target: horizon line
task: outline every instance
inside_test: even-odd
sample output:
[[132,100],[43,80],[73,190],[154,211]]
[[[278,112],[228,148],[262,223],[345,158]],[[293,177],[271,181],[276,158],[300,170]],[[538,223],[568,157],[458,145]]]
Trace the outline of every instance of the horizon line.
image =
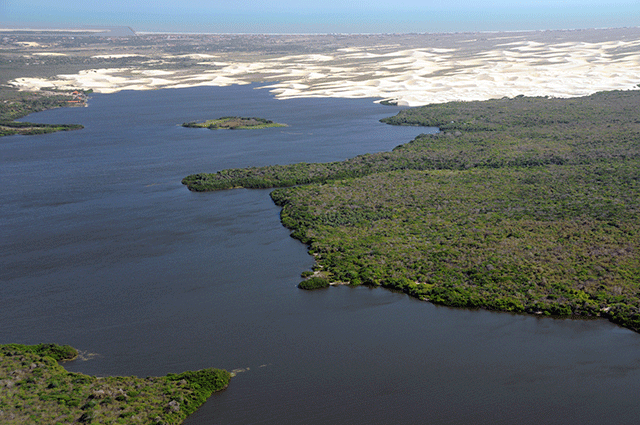
[[184,31],[137,31],[133,27],[125,25],[83,25],[79,26],[63,26],[41,27],[20,26],[0,28],[0,32],[32,32],[43,31],[62,32],[66,31],[73,32],[78,32],[85,31],[89,32],[104,31],[109,29],[126,28],[133,32],[134,36],[143,35],[256,35],[279,36],[305,36],[322,35],[326,36],[335,35],[345,36],[352,35],[411,35],[444,34],[473,34],[518,33],[566,31],[603,30],[626,29],[640,29],[640,26],[598,27],[559,28],[553,29],[548,28],[512,30],[507,29],[501,30],[485,30],[422,32],[289,32],[216,32]]

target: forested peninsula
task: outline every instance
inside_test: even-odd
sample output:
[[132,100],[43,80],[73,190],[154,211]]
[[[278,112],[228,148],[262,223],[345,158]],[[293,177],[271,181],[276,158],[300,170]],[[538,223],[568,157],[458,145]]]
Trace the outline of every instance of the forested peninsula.
[[91,424],[179,424],[205,402],[212,393],[226,388],[231,376],[226,370],[208,369],[172,374],[162,377],[96,377],[66,371],[58,362],[72,360],[78,356],[77,350],[71,347],[52,344],[24,345],[16,344],[0,345],[0,424],[33,424],[84,423]]
[[230,116],[231,117],[223,117],[199,123],[194,121],[194,122],[183,123],[181,127],[194,128],[207,128],[212,130],[223,129],[229,129],[233,130],[240,129],[259,129],[275,127],[286,127],[286,125],[278,123],[263,118],[249,117],[251,118]]
[[640,332],[640,90],[604,92],[585,97],[568,99],[515,97],[478,102],[454,102],[404,110],[394,117],[382,120],[388,124],[436,126],[442,131],[435,135],[422,135],[390,152],[363,155],[341,162],[265,166],[190,175],[182,180],[192,191],[206,191],[241,187],[254,188],[281,187],[270,194],[277,205],[282,206],[281,219],[294,237],[307,244],[316,261],[315,275],[334,282],[387,287],[441,305],[558,316],[602,317]]
[[59,107],[78,106],[83,106],[86,102],[88,91],[53,91],[31,92],[21,92],[13,90],[0,89],[0,136],[19,134],[26,135],[43,134],[61,131],[75,130],[85,128],[80,124],[43,124],[14,121],[29,114]]

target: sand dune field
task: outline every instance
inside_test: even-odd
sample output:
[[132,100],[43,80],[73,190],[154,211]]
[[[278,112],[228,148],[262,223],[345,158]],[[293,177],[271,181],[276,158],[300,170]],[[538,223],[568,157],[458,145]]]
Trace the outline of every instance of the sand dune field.
[[[121,90],[139,90],[244,84],[259,81],[278,98],[315,97],[373,98],[393,101],[410,106],[461,100],[479,100],[520,95],[566,97],[587,95],[599,91],[617,89],[638,89],[640,82],[640,29],[624,31],[617,37],[608,30],[595,30],[568,32],[553,31],[500,34],[458,34],[442,40],[435,35],[424,35],[407,43],[390,36],[386,39],[379,37],[377,42],[355,43],[347,47],[338,45],[334,50],[326,48],[317,53],[264,56],[227,53],[181,55],[197,61],[197,66],[147,69],[146,64],[181,57],[162,52],[157,55],[124,54],[94,55],[100,57],[137,59],[140,63],[124,67],[88,69],[71,74],[60,74],[50,78],[34,77],[16,78],[9,83],[24,90],[47,88],[81,88],[109,94]],[[33,55],[62,55],[66,52],[42,51]]]

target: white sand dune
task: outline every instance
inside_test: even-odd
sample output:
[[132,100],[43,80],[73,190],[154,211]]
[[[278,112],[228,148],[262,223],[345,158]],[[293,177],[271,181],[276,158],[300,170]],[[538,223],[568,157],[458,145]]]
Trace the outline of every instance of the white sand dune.
[[132,73],[133,74],[139,73],[148,76],[163,76],[174,75],[175,73],[174,71],[156,70],[133,70]]
[[35,52],[37,53],[32,53],[33,55],[42,56],[67,56],[67,54],[54,52]]
[[[395,99],[402,105],[413,106],[457,100],[482,100],[517,95],[566,97],[587,95],[597,91],[619,89],[637,89],[640,82],[640,38],[597,42],[544,42],[528,40],[523,36],[494,38],[511,40],[505,43],[488,45],[486,49],[470,49],[478,39],[460,41],[465,48],[424,47],[409,49],[397,46],[393,49],[388,45],[378,50],[373,46],[336,49],[332,54],[287,55],[253,62],[236,59],[223,62],[205,62],[196,70],[188,68],[173,71],[126,68],[88,70],[71,75],[59,75],[54,78],[19,78],[10,83],[26,91],[47,87],[92,89],[97,92],[109,93],[121,90],[138,90],[243,84],[255,81],[257,74],[260,81],[276,82],[263,87],[280,99],[303,97],[330,97]],[[99,55],[93,57],[131,57],[137,55]],[[213,55],[186,55],[201,58],[218,58]]]
[[109,54],[107,55],[96,55],[91,57],[94,58],[111,59],[120,58],[127,58],[138,57],[142,57],[142,55],[134,54]]

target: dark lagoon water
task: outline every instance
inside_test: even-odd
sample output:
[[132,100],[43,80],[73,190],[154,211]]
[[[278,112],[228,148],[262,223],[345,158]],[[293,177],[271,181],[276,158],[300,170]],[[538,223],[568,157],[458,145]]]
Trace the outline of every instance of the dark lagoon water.
[[[27,120],[84,124],[85,130],[40,136],[0,138],[0,343],[55,342],[79,347],[86,359],[64,365],[70,370],[97,375],[158,375],[208,367],[241,369],[227,390],[213,396],[186,424],[583,424],[637,424],[640,418],[640,336],[604,321],[576,321],[443,308],[380,289],[342,287],[312,292],[298,290],[299,274],[313,265],[304,245],[292,239],[279,222],[279,210],[270,200],[267,190],[238,190],[200,194],[188,192],[179,182],[186,174],[236,167],[345,159],[363,153],[389,150],[428,129],[386,126],[377,122],[397,109],[373,104],[372,100],[318,99],[276,100],[255,85],[94,95],[88,108],[54,110],[31,115]],[[225,115],[257,116],[287,123],[290,127],[250,131],[214,131],[178,127],[181,122],[214,118]]]

